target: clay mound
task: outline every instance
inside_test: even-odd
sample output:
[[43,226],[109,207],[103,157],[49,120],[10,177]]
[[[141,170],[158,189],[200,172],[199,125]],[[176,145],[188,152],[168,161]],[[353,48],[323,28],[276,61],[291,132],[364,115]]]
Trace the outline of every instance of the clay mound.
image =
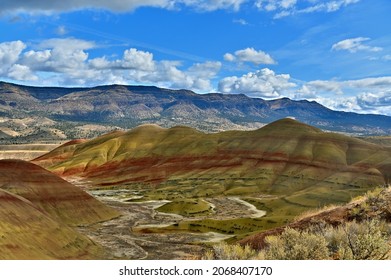
[[77,187],[71,184],[41,167],[31,163],[19,160],[0,160],[0,189],[4,190],[27,200],[38,209],[47,213],[52,217],[68,225],[81,225],[94,223],[112,218],[118,216],[116,212]]
[[86,237],[69,227],[54,219],[47,213],[24,198],[1,189],[0,190],[0,259],[15,259],[19,260],[30,259],[83,259],[100,258],[103,253],[103,250]]

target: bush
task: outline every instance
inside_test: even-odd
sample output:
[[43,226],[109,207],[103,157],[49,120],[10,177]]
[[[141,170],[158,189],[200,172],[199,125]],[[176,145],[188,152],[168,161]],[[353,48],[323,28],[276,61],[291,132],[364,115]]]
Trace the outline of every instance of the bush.
[[[327,224],[321,221],[302,231],[288,228],[279,236],[268,236],[265,240],[267,245],[265,249],[258,251],[252,249],[248,246],[243,247],[239,245],[230,245],[223,243],[213,246],[213,250],[208,251],[202,259],[240,260],[259,259],[284,260],[317,260],[326,259],[349,260],[381,260],[388,259],[391,254],[390,240],[391,232],[391,227],[384,220],[372,219],[348,222],[336,227]],[[377,193],[374,199],[378,199]]]
[[237,244],[230,245],[225,243],[219,243],[221,244],[214,245],[212,250],[205,253],[203,259],[210,260],[244,260],[259,259],[263,259],[261,252],[257,251],[253,249],[249,246],[245,246],[243,247]]
[[329,259],[329,253],[326,240],[323,236],[314,234],[307,231],[300,232],[292,228],[288,228],[279,236],[270,236],[266,238],[266,243],[269,245],[265,251],[265,258],[273,260],[314,260]]
[[382,260],[387,259],[390,251],[388,230],[386,224],[377,220],[368,220],[361,223],[351,222],[340,226],[335,229],[331,228],[327,231],[325,236],[328,242],[329,249],[332,254],[334,259],[368,260]]
[[371,191],[367,192],[360,203],[356,205],[352,210],[351,208],[350,215],[352,219],[359,220],[363,220],[375,218],[385,219],[383,220],[391,221],[391,209],[390,188],[386,186],[382,186],[384,187],[379,187]]

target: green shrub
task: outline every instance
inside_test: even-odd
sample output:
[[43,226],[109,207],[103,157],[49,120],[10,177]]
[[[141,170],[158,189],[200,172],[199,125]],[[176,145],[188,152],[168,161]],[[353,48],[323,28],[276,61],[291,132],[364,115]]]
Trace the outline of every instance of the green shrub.
[[350,211],[350,217],[356,220],[363,220],[375,218],[379,219],[383,219],[391,222],[391,209],[390,188],[386,186],[383,187],[379,187],[371,191],[367,192],[363,198],[363,200],[352,209]]
[[334,229],[330,228],[326,233],[325,237],[328,242],[329,249],[334,259],[370,260],[380,260],[387,259],[390,251],[388,229],[386,224],[377,220],[368,220],[361,223],[351,222],[340,226]]
[[213,246],[213,249],[206,252],[204,255],[203,259],[210,260],[244,260],[259,259],[263,259],[261,252],[257,251],[253,249],[249,246],[241,246],[237,244],[232,245],[224,243],[220,243]]
[[265,258],[275,260],[314,260],[329,259],[329,253],[326,241],[324,237],[307,231],[300,232],[292,228],[288,228],[279,236],[270,236],[266,238],[267,247],[265,251]]

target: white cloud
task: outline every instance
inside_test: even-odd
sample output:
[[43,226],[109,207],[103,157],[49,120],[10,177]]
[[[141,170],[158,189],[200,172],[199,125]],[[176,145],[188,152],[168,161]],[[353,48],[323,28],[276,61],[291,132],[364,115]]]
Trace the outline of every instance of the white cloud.
[[168,9],[177,9],[185,6],[204,11],[212,11],[222,9],[231,9],[237,11],[246,0],[215,0],[211,1],[203,0],[69,0],[65,1],[59,0],[53,0],[49,1],[45,0],[12,0],[4,0],[0,2],[0,12],[23,13],[27,13],[31,14],[36,13],[48,13],[70,11],[86,9],[104,9],[116,12],[126,12],[134,10],[141,7],[152,7]]
[[8,73],[8,77],[16,80],[33,81],[38,80],[38,77],[32,73],[32,72],[28,66],[17,64],[15,64],[11,67],[10,68]]
[[51,48],[55,49],[74,50],[86,50],[91,49],[96,47],[96,45],[94,42],[80,39],[72,38],[52,38],[54,39],[50,39],[42,41],[38,46],[39,49]]
[[390,101],[391,92],[381,92],[373,93],[365,92],[367,93],[362,93],[355,96],[340,96],[332,98],[328,98],[321,96],[316,97],[311,99],[331,109],[345,111],[376,114],[390,115],[391,109],[391,99]]
[[385,76],[383,77],[367,78],[356,80],[350,80],[340,83],[344,86],[351,87],[359,89],[370,88],[377,88],[381,89],[386,88],[390,88],[391,86],[391,76]]
[[184,5],[205,11],[212,11],[222,9],[232,9],[236,11],[238,11],[243,3],[247,2],[247,0],[211,0],[213,1],[207,0],[176,0],[172,1],[175,5]]
[[229,61],[231,62],[235,60],[235,56],[230,53],[226,53],[224,56],[224,60]]
[[71,38],[66,38],[64,39],[51,39],[41,42],[38,46],[38,50],[31,50],[23,54],[21,61],[22,64],[27,65],[33,70],[37,71],[56,72],[62,73],[71,72],[85,68],[85,63],[88,58],[88,54],[84,51],[96,47],[93,42]]
[[248,23],[245,19],[234,19],[233,22],[244,26],[247,25],[249,25],[249,21]]
[[257,0],[255,3],[255,5],[258,9],[263,10],[270,11],[274,11],[278,9],[288,9],[293,8],[296,4],[297,0]]
[[122,67],[126,69],[133,69],[145,71],[153,71],[155,67],[155,64],[153,58],[153,54],[149,52],[140,51],[134,48],[130,48],[132,49],[125,50],[122,61],[117,61],[118,64]]
[[255,64],[255,65],[264,64],[276,64],[276,63],[272,57],[268,54],[260,50],[258,50],[258,51],[253,48],[248,48],[241,50],[237,50],[234,55],[230,53],[226,53],[223,58],[227,61],[249,62]]
[[221,67],[221,62],[213,61],[206,61],[208,62],[201,63],[197,63],[190,67],[187,71],[188,74],[194,77],[205,78],[211,78],[215,76],[220,71]]
[[344,50],[354,53],[358,51],[363,51],[378,52],[382,50],[382,48],[369,46],[363,43],[370,40],[370,38],[360,37],[356,37],[358,38],[352,38],[343,40],[333,44],[332,49],[337,51]]
[[391,115],[391,91],[387,91],[374,93],[370,92],[363,93],[357,96],[357,104],[360,106],[361,110],[370,113],[374,113],[387,115]]
[[343,94],[343,90],[342,89],[343,83],[341,82],[329,80],[313,80],[315,81],[311,81],[305,84],[308,90],[314,90],[322,92],[332,92],[332,93],[340,95]]
[[61,25],[62,26],[58,26],[55,31],[56,33],[57,34],[61,36],[62,36],[68,33],[68,31],[65,26]]
[[255,7],[259,9],[267,12],[271,12],[275,13],[274,18],[278,19],[284,17],[297,14],[303,14],[319,12],[334,12],[338,10],[351,4],[357,3],[361,0],[335,0],[323,1],[321,2],[316,0],[314,1],[309,0],[305,1],[300,1],[300,6],[297,5],[299,1],[295,0],[257,0],[255,3]]
[[317,97],[316,94],[316,92],[310,87],[306,85],[304,85],[299,89],[297,90],[294,96],[295,99],[313,99]]
[[290,82],[290,75],[286,74],[275,74],[275,72],[267,68],[265,68],[254,72],[256,73],[251,72],[240,77],[233,76],[222,79],[219,83],[219,91],[225,93],[242,93],[246,94],[250,96],[257,97],[274,98],[279,97],[287,90],[293,88],[297,84]]
[[0,43],[0,74],[4,75],[8,72],[9,68],[17,62],[21,53],[26,47],[26,45],[21,41],[14,41],[10,42],[6,42]]
[[37,81],[41,84],[62,85],[91,85],[113,83],[123,83],[130,84],[134,83],[151,84],[173,88],[183,88],[201,91],[208,91],[213,89],[211,80],[215,78],[222,66],[221,62],[215,61],[207,61],[203,63],[196,63],[186,68],[178,61],[156,61],[152,53],[132,48],[124,50],[123,55],[120,59],[111,59],[105,56],[89,58],[89,50],[97,47],[94,42],[70,38],[46,40],[37,45],[31,45],[29,50],[25,51],[26,44],[20,41],[0,43],[0,78],[8,78],[17,81]]
[[362,109],[357,103],[357,99],[355,96],[351,97],[345,97],[341,96],[330,98],[320,96],[317,97],[309,100],[313,100],[319,103],[328,108],[335,110],[344,111],[355,112],[366,113]]
[[357,98],[358,102],[358,103],[362,108],[371,109],[381,107],[386,107],[390,108],[391,106],[391,91],[386,91],[388,92],[371,93],[369,92],[360,94]]
[[107,69],[111,67],[112,63],[105,57],[96,57],[98,58],[91,59],[89,60],[89,64],[91,68],[99,70],[103,69]]
[[328,93],[340,95],[346,93],[355,92],[358,90],[362,92],[367,91],[383,91],[391,87],[391,76],[387,76],[381,77],[368,78],[353,80],[340,81],[332,80],[316,80],[305,83],[300,91],[302,91],[307,94],[311,94],[319,93],[317,94]]
[[168,8],[172,6],[172,1],[168,0],[93,0],[70,0],[66,1],[56,0],[49,1],[45,0],[37,0],[33,1],[27,0],[19,0],[17,1],[5,0],[0,2],[0,11],[31,13],[47,13],[67,11],[86,9],[87,8],[106,9],[119,12],[131,11],[139,7],[146,6],[165,8]]
[[386,77],[366,78],[362,79],[341,81],[329,80],[330,81],[323,80],[311,81],[303,84],[296,92],[294,98],[297,99],[304,99],[313,100],[329,108],[337,110],[353,111],[360,113],[369,113],[391,115],[391,76],[384,76]]
[[303,13],[324,12],[333,12],[337,11],[343,7],[348,6],[348,5],[357,3],[361,0],[341,0],[337,1],[336,0],[332,1],[328,1],[316,4],[297,11],[299,13]]
[[184,70],[178,69],[181,67],[181,63],[174,61],[160,61],[155,63],[156,67],[154,71],[142,74],[140,71],[133,71],[129,73],[129,77],[134,80],[139,82],[155,84],[159,86],[175,88],[191,89],[199,91],[207,91],[212,89],[211,79],[213,79],[219,71],[221,67],[221,63],[219,62],[208,61],[204,63],[197,63]]

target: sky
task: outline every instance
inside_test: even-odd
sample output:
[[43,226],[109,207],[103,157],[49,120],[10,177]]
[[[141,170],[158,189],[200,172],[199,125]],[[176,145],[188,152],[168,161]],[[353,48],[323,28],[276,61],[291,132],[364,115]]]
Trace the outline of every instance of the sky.
[[391,115],[391,2],[386,0],[239,0],[113,0],[1,0],[0,5],[0,80],[21,84],[39,86],[93,86],[107,84],[151,85],[175,89],[189,89],[201,94],[211,92],[231,94],[240,94],[267,99],[287,97],[296,100],[314,100],[331,109],[356,112]]

